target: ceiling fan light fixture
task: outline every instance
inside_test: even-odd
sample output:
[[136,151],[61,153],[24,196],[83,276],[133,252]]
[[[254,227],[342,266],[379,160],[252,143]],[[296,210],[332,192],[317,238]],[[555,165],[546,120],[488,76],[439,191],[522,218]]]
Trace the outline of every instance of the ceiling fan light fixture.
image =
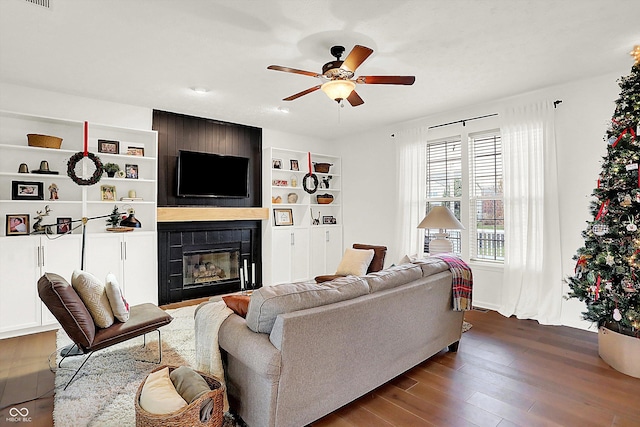
[[328,81],[321,85],[321,89],[326,93],[329,98],[338,102],[343,99],[347,98],[355,88],[355,83],[350,80],[345,80],[340,79]]

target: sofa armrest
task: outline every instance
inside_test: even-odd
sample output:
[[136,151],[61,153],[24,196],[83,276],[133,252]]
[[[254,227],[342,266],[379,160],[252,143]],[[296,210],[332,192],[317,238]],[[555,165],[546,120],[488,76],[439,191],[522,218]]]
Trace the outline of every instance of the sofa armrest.
[[233,313],[222,323],[219,332],[219,345],[223,350],[232,355],[246,366],[262,376],[279,376],[280,372],[281,360],[280,351],[273,346],[269,340],[269,335],[261,333],[256,333],[252,331],[247,327],[245,319]]

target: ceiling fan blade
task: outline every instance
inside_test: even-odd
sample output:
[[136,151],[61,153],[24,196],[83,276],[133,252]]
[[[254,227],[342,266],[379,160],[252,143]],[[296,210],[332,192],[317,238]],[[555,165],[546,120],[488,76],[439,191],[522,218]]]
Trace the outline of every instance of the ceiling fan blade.
[[313,77],[321,77],[321,75],[320,74],[308,71],[302,70],[286,67],[274,65],[273,65],[266,67],[271,70],[281,71],[285,72],[298,74],[305,75]]
[[358,67],[373,53],[373,50],[369,48],[360,45],[356,45],[348,55],[340,68],[345,69],[354,73]]
[[364,102],[361,97],[357,94],[355,90],[353,90],[349,96],[348,95],[347,100],[353,107],[358,106],[364,103]]
[[313,87],[283,99],[283,101],[291,101],[296,99],[300,97],[313,92],[321,88],[321,84]]
[[359,84],[381,84],[404,85],[412,85],[415,81],[415,76],[359,76],[355,81]]

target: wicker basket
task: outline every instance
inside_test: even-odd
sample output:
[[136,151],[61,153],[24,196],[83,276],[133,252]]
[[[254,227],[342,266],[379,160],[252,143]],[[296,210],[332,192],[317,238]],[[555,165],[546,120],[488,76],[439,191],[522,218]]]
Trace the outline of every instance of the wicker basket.
[[315,172],[322,173],[328,173],[332,164],[328,163],[313,163],[314,169]]
[[28,144],[30,146],[59,149],[62,142],[62,138],[52,136],[36,134],[27,134]]
[[333,195],[329,194],[325,194],[323,195],[317,195],[317,203],[320,204],[328,204],[332,203],[334,199]]
[[[220,382],[204,373],[196,371],[203,377],[211,388],[210,392],[206,393],[185,407],[175,412],[168,414],[152,414],[144,410],[140,405],[140,395],[146,379],[140,385],[136,393],[135,402],[136,427],[186,427],[197,426],[222,427],[224,422],[223,405],[223,388]],[[205,402],[209,397],[214,401],[213,411],[209,420],[205,423],[200,421],[200,411]],[[156,367],[152,372],[155,372],[165,368],[167,365]],[[168,366],[171,373],[177,366]]]

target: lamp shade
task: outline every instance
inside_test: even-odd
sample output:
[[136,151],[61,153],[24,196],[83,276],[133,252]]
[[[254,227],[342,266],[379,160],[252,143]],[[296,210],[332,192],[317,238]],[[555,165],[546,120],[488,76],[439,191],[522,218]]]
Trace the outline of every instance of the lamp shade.
[[332,80],[322,84],[321,88],[327,95],[330,99],[334,100],[339,101],[348,97],[355,88],[355,83],[350,80],[339,80]]
[[434,206],[431,210],[420,223],[417,228],[428,229],[466,229],[446,206]]

